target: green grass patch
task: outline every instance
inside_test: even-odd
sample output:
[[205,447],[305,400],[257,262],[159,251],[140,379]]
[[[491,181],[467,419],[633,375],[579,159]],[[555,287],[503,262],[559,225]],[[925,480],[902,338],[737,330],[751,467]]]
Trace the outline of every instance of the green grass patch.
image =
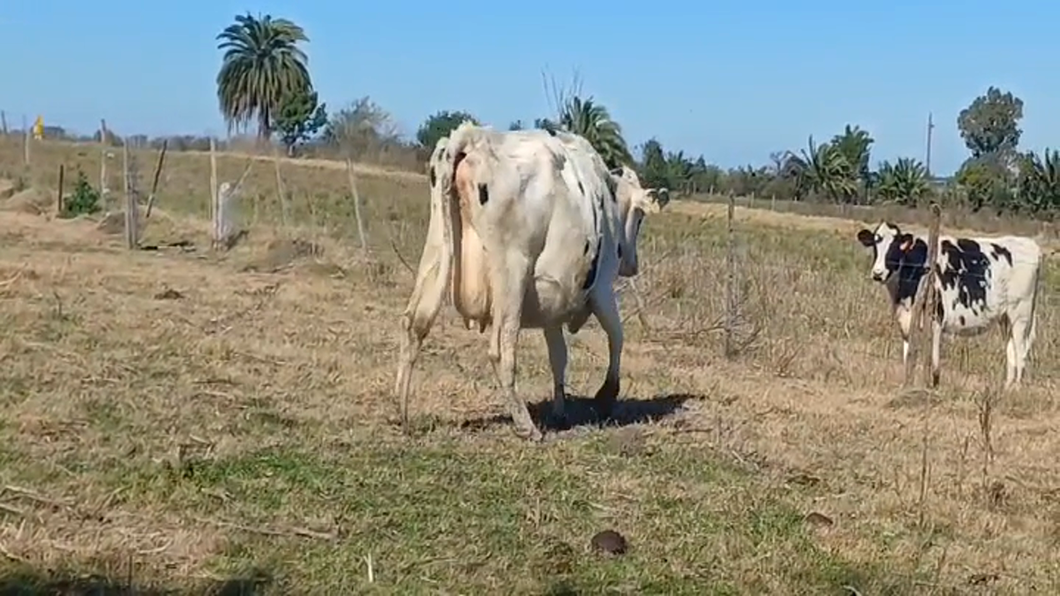
[[[269,580],[257,593],[434,594],[438,593],[583,594],[756,594],[765,593],[840,594],[844,585],[884,587],[874,570],[860,570],[821,547],[785,489],[729,465],[701,446],[672,442],[648,445],[636,455],[621,454],[601,431],[584,437],[534,447],[506,439],[496,442],[428,436],[414,441],[359,442],[310,450],[281,446],[221,459],[192,459],[179,466],[113,459],[83,473],[124,489],[118,506],[146,505],[226,528],[227,544],[207,564],[220,577],[262,575]],[[625,555],[612,556],[590,551],[590,537],[607,528],[625,535],[631,547]],[[372,560],[373,582],[369,583],[367,557]]]

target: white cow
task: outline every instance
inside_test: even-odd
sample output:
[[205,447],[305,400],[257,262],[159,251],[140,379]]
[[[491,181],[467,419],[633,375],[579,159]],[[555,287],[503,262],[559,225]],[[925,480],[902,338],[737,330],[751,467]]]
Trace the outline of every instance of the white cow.
[[[936,292],[932,331],[932,386],[938,386],[941,337],[943,332],[953,335],[977,335],[998,321],[1009,336],[1007,344],[1006,388],[1020,385],[1035,333],[1035,312],[1042,253],[1034,239],[1016,236],[965,238],[940,235],[935,282]],[[908,359],[912,304],[922,275],[926,272],[928,246],[926,239],[902,232],[895,224],[882,221],[873,232],[862,228],[857,234],[858,241],[875,252],[871,275],[874,281],[886,284],[899,324],[903,340],[903,363]]]
[[608,337],[610,358],[606,378],[595,397],[598,411],[607,416],[618,394],[623,331],[613,287],[616,276],[636,276],[638,269],[636,243],[643,215],[660,211],[668,200],[668,193],[642,189],[635,173],[626,167],[610,173],[599,155],[583,137],[562,132],[528,131],[500,132],[466,122],[436,144],[428,166],[432,211],[413,292],[401,319],[403,329],[395,390],[400,401],[403,424],[407,424],[409,387],[413,364],[447,293],[468,327],[491,331],[489,355],[519,436],[537,441],[543,437],[515,392],[515,350],[520,328],[542,328],[547,343],[554,384],[553,416],[563,417],[567,350],[561,326],[575,334],[594,314]]

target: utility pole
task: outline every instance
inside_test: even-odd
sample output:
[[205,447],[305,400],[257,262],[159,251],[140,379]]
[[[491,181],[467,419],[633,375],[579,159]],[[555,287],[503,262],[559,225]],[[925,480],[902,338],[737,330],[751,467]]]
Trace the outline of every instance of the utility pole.
[[925,168],[929,181],[931,178],[931,158],[932,136],[932,131],[934,127],[931,111],[929,113],[927,127],[926,152]]

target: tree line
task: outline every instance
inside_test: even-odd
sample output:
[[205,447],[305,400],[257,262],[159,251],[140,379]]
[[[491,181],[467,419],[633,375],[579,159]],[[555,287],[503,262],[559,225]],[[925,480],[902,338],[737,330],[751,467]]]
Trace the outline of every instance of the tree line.
[[[669,188],[678,194],[729,193],[795,201],[811,201],[858,205],[891,204],[914,206],[937,200],[948,206],[1052,218],[1060,211],[1060,152],[1046,148],[1041,154],[1019,150],[1024,102],[1010,92],[991,86],[957,115],[958,130],[970,154],[952,178],[934,177],[919,157],[872,161],[873,135],[853,122],[827,140],[816,141],[810,136],[805,147],[774,151],[766,165],[723,168],[681,151],[669,151],[654,137],[632,149],[603,102],[577,91],[556,94],[554,115],[538,118],[529,124],[517,119],[508,125],[508,130],[557,128],[583,135],[609,165],[628,164],[637,170],[645,185]],[[332,112],[317,96],[302,45],[310,41],[303,28],[288,19],[241,14],[217,36],[223,56],[216,79],[219,108],[230,130],[247,132],[254,125],[256,142],[278,142],[289,156],[334,156],[421,169],[436,141],[465,120],[480,121],[472,114],[459,110],[441,110],[425,119],[411,138],[402,135],[390,113],[366,96]],[[138,138],[134,144],[157,146],[165,139],[173,150],[209,148],[206,137],[177,136],[164,139]],[[106,141],[121,143],[116,134]]]

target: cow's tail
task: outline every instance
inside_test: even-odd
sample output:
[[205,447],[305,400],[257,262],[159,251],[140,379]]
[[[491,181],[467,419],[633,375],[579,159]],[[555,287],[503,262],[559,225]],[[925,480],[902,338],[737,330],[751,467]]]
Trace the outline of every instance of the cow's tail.
[[[460,206],[454,198],[456,194],[454,186],[457,168],[471,150],[476,148],[485,130],[466,120],[450,133],[446,146],[438,157],[438,183],[432,191],[432,201],[437,203],[441,217],[443,242],[441,265],[442,272],[447,280],[451,277],[456,253],[460,249],[458,232],[461,228],[460,217]],[[449,287],[451,299],[455,299],[456,284],[450,283]]]
[[430,186],[430,211],[428,229],[413,291],[403,315],[407,330],[421,337],[426,334],[441,308],[450,281],[453,257],[453,240],[452,209],[449,194],[452,188],[452,169],[448,155],[449,138],[444,137],[437,142],[428,164],[428,179]]
[[454,251],[453,246],[453,202],[450,198],[453,168],[447,149],[450,140],[444,137],[437,142],[428,164],[428,177],[430,185],[430,216],[426,240],[420,260],[413,291],[400,319],[403,332],[400,337],[398,368],[395,383],[395,393],[398,399],[402,424],[408,430],[408,407],[412,369],[417,358],[423,341],[437,317],[445,300],[446,289],[451,286],[451,274]]

